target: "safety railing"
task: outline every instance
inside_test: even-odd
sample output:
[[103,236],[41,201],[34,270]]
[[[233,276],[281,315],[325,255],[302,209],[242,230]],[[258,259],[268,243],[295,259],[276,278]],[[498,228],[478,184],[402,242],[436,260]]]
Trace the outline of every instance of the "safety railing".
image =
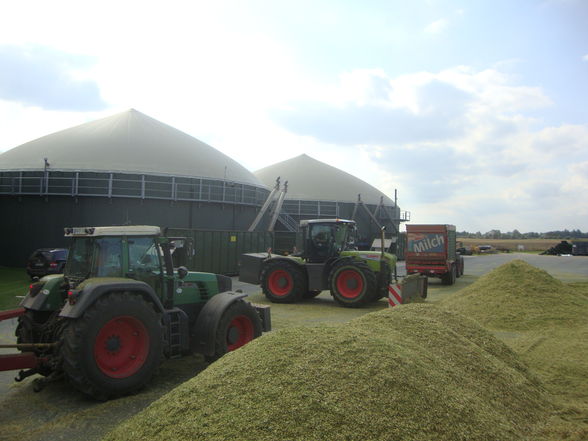
[[140,174],[132,174],[76,171],[72,172],[51,171],[27,172],[0,171],[0,194],[19,196],[23,195],[58,196],[95,196],[152,199],[165,199],[179,201],[195,201],[218,202],[260,206],[270,193],[267,189],[248,184],[214,179]]

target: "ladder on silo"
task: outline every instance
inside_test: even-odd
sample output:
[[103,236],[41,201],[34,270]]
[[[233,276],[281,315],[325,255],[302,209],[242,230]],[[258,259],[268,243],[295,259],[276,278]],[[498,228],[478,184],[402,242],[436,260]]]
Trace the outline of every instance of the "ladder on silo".
[[276,180],[276,184],[268,196],[268,197],[259,212],[251,225],[248,230],[250,232],[254,231],[263,217],[270,205],[273,201],[277,192],[279,192],[280,186],[280,176]]

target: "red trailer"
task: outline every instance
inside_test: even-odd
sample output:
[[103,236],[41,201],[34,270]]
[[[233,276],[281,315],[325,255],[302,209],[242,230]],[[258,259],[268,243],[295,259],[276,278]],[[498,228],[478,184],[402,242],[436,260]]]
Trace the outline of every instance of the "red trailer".
[[439,277],[445,285],[451,285],[455,283],[456,278],[462,276],[464,269],[463,257],[456,252],[456,228],[452,225],[407,225],[406,269],[408,274],[419,274],[431,277]]

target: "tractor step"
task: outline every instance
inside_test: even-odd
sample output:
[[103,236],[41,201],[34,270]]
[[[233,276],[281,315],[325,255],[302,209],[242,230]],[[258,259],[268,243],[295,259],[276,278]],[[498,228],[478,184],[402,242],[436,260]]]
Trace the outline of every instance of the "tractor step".
[[189,350],[189,333],[188,316],[184,311],[178,308],[174,308],[165,311],[165,319],[167,334],[168,348],[168,352],[167,356],[170,358],[179,358]]

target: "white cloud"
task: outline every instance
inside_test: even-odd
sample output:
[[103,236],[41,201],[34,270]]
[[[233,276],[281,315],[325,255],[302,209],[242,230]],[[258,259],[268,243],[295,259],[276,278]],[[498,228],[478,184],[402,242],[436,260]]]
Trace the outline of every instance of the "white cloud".
[[[153,1],[104,1],[89,10],[85,3],[70,1],[34,2],[35,14],[30,15],[31,2],[11,2],[0,16],[0,45],[23,46],[41,43],[60,52],[85,54],[94,63],[76,74],[97,84],[108,111],[80,113],[47,111],[15,101],[0,101],[0,152],[40,136],[132,107],[207,142],[253,170],[305,152],[361,178],[392,196],[398,188],[401,207],[412,211],[415,222],[454,222],[461,229],[554,229],[578,226],[568,207],[578,205],[588,190],[587,123],[547,125],[540,119],[542,110],[555,105],[546,90],[506,73],[524,71],[525,60],[496,61],[475,56],[479,69],[468,65],[410,72],[400,76],[378,67],[383,61],[354,53],[350,47],[335,64],[332,58],[310,65],[301,65],[300,48],[286,43],[287,32],[271,35],[252,25],[252,14],[244,16],[241,2],[194,2],[171,0],[164,5]],[[427,35],[449,37],[470,11],[438,11],[436,16],[447,15],[424,28]],[[388,26],[384,32],[392,42],[411,34],[407,23],[391,40]],[[319,11],[332,21],[329,29],[336,30],[337,19],[330,12]],[[431,59],[415,66],[444,66]],[[333,72],[347,68],[332,82]],[[404,64],[400,58],[386,68]],[[419,48],[402,39],[411,50]],[[370,69],[357,69],[352,66],[374,66]],[[275,118],[278,108],[285,119]],[[457,62],[473,63],[470,57]]]
[[[588,125],[541,126],[540,121],[525,114],[553,105],[542,88],[516,84],[515,79],[497,69],[475,70],[465,65],[436,72],[420,72],[391,78],[380,70],[358,70],[342,75],[337,84],[329,85],[329,94],[316,94],[312,103],[292,103],[291,111],[297,122],[291,129],[302,135],[315,137],[321,144],[347,145],[345,157],[354,157],[353,163],[334,164],[370,183],[391,196],[398,188],[401,207],[411,209],[414,222],[461,222],[460,228],[471,230],[494,228],[544,231],[568,225],[581,226],[583,221],[561,214],[575,200],[580,200],[586,189],[586,165],[570,167],[568,160],[586,161]],[[338,101],[328,98],[338,96]]]
[[447,19],[443,18],[442,18],[431,23],[425,27],[424,32],[430,34],[438,34],[444,31],[447,27],[449,23]]

